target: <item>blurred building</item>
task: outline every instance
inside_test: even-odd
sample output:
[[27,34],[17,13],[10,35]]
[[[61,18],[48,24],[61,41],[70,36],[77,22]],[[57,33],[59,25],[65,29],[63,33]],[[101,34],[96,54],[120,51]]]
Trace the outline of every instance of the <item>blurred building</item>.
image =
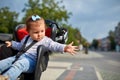
[[120,52],[120,21],[117,26],[115,28],[115,37],[116,49],[117,52]]
[[99,39],[98,42],[98,49],[102,51],[109,51],[110,49],[110,41],[108,37],[104,37],[106,38]]

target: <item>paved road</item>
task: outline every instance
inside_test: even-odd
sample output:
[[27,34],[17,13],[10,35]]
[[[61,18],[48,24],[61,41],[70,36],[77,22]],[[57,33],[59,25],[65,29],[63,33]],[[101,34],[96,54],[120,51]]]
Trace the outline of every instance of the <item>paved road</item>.
[[[87,56],[86,54],[82,54],[82,52],[78,53],[77,55],[73,56],[72,56],[68,54],[55,54],[51,56],[50,55],[50,59],[47,70],[44,72],[43,73],[41,77],[41,80],[103,80],[103,79],[98,69],[97,67],[96,69],[96,66],[91,64],[90,62],[89,64],[89,59],[92,59],[93,57],[95,58],[99,58],[104,56],[94,53],[96,52],[90,52]],[[88,61],[87,63],[85,62]],[[82,61],[83,60],[85,61]]]

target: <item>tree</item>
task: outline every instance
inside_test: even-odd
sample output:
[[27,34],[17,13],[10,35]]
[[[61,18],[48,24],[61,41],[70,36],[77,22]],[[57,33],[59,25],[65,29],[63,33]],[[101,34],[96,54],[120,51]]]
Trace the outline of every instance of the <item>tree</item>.
[[73,41],[74,43],[74,45],[78,45],[78,40],[75,35],[75,29],[74,29],[70,26],[65,27],[68,29],[68,42],[66,43],[69,43]]
[[109,31],[109,38],[110,42],[111,50],[115,50],[115,35],[113,31]]
[[67,20],[71,17],[69,16],[73,13],[67,12],[67,11],[64,6],[60,6],[60,3],[61,5],[62,1],[56,1],[55,3],[55,0],[41,0],[41,3],[39,2],[40,0],[28,0],[28,2],[29,3],[25,4],[25,8],[22,10],[25,12],[25,16],[22,20],[22,21],[26,21],[24,20],[29,16],[34,14],[38,14],[44,18],[45,19],[50,19],[54,21],[59,23],[62,22],[67,22]]
[[14,28],[17,23],[16,20],[17,22],[18,13],[10,11],[8,7],[2,7],[4,8],[0,8],[0,25],[1,29],[0,27],[0,32],[5,33],[13,33]]
[[74,45],[84,44],[83,45],[88,41],[84,38],[83,38],[78,28],[74,28],[70,25],[63,24],[62,27],[63,25],[66,29],[67,27],[68,33],[68,42],[66,43],[69,43],[73,41],[74,43]]
[[96,50],[98,47],[98,40],[97,39],[93,39],[91,46],[95,48]]

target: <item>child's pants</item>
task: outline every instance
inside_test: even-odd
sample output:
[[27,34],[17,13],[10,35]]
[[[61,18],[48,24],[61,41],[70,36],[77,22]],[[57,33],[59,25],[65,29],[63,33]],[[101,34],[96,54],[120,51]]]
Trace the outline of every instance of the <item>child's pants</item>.
[[19,75],[23,72],[25,72],[30,73],[34,71],[35,69],[36,62],[34,61],[30,58],[24,54],[22,54],[18,60],[14,63],[13,64],[11,63],[15,60],[15,56],[11,57],[8,58],[0,61],[0,73],[6,70],[8,70],[4,73],[3,74],[4,76],[8,76],[10,79],[11,80],[16,80]]

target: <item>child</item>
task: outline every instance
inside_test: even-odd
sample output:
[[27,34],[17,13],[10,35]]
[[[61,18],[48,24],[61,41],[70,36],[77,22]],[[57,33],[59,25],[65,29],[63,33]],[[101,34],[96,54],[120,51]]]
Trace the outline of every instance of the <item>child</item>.
[[[35,69],[37,55],[36,50],[39,45],[43,45],[47,48],[52,51],[61,52],[67,52],[73,55],[74,54],[77,52],[74,50],[77,50],[77,46],[72,46],[73,43],[71,43],[68,45],[62,44],[55,42],[51,39],[45,36],[45,25],[46,27],[44,19],[40,17],[37,15],[33,15],[27,19],[26,24],[26,29],[28,32],[30,37],[29,38],[26,44],[27,47],[33,40],[37,41],[37,43],[36,43],[29,49],[23,54],[18,58],[18,60],[13,63],[14,59],[15,61],[15,56],[11,57],[8,58],[0,61],[0,73],[1,73],[6,70],[8,70],[2,75],[0,75],[0,80],[2,79],[3,80],[7,80],[2,78],[4,77],[8,77],[8,80],[16,80],[19,75],[23,72],[27,72],[30,73],[34,71]],[[27,36],[26,36],[20,41],[22,42],[17,42],[13,41],[9,42],[10,41],[6,41],[7,47],[11,47],[10,46],[15,49],[20,50]]]

